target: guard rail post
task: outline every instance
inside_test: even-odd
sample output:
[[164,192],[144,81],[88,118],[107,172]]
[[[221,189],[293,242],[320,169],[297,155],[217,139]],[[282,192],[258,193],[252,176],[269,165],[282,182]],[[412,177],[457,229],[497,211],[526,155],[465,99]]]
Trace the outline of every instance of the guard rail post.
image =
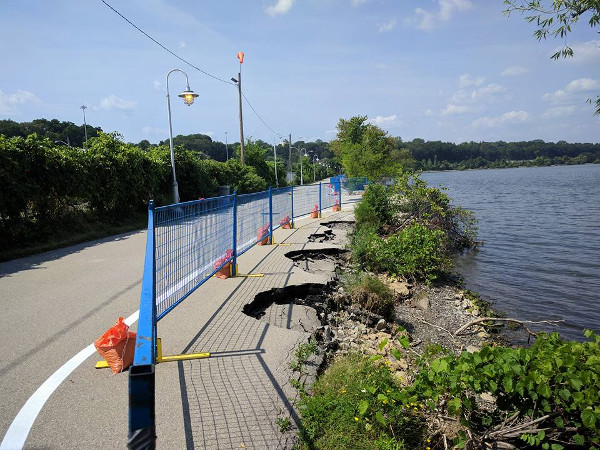
[[323,183],[319,182],[319,217],[323,216],[322,215],[322,184]]
[[133,364],[130,369],[129,376],[129,418],[128,449],[155,449],[156,439],[155,408],[155,374],[156,352],[156,299],[155,276],[156,271],[154,221],[154,203],[150,201],[148,209],[148,224],[143,276],[136,346]]
[[269,194],[269,224],[270,244],[274,244],[273,227],[273,207],[272,188],[270,185],[268,190]]
[[294,226],[294,187],[292,184],[291,189],[291,227],[293,230]]
[[234,190],[233,197],[232,205],[233,211],[233,224],[232,229],[233,233],[232,240],[232,244],[233,258],[231,266],[231,276],[237,276],[238,272],[237,263],[237,190]]

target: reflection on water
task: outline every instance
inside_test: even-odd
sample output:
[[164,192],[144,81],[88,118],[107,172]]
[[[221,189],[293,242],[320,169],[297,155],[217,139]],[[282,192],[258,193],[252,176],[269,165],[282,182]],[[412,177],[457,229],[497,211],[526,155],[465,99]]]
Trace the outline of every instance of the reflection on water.
[[468,288],[481,293],[484,298],[494,301],[497,308],[509,316],[529,320],[544,320],[565,319],[565,323],[556,328],[545,328],[549,331],[558,330],[564,338],[582,339],[582,330],[587,327],[600,332],[600,190],[600,165],[569,166],[427,173],[422,176],[430,185],[447,187],[454,204],[473,210],[479,222],[479,239],[486,241],[480,250],[456,257],[457,270],[464,276]]

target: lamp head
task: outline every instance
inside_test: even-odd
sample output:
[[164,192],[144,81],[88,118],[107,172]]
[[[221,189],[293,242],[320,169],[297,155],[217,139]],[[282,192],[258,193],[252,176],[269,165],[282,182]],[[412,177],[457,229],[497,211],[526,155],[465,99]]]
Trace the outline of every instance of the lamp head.
[[193,104],[194,101],[199,95],[190,90],[188,85],[186,90],[180,94],[178,96],[183,99],[184,103],[189,106]]

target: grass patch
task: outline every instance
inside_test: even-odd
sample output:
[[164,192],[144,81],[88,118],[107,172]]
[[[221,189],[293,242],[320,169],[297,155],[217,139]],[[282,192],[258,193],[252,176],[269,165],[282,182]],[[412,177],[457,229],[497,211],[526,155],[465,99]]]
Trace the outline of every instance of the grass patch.
[[373,313],[380,315],[389,320],[394,319],[394,294],[380,279],[376,277],[363,272],[354,272],[344,277],[344,286],[349,295],[352,302]]
[[298,404],[302,417],[302,427],[300,448],[369,450],[376,449],[405,449],[424,448],[426,427],[422,414],[418,408],[403,404],[400,399],[401,388],[388,367],[378,365],[359,355],[355,354],[337,358],[313,386],[313,396],[303,396]]

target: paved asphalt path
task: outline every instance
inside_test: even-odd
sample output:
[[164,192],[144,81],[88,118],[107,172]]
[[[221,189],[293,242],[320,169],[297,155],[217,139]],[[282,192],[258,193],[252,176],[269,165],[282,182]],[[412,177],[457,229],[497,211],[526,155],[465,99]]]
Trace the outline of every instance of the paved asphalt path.
[[[139,308],[139,303],[146,232],[142,231],[112,237],[13,261],[0,263],[0,339],[0,440],[3,449],[15,448],[14,441],[4,439],[7,431],[23,406],[42,384],[71,358],[94,341],[121,316],[127,318]],[[98,356],[88,358],[71,374],[61,384],[45,405],[37,418],[25,444],[26,448],[101,448],[106,446],[102,442],[125,443],[127,431],[115,430],[120,435],[106,438],[106,425],[114,422],[114,416],[122,416],[122,423],[127,424],[127,374],[114,375],[108,370],[95,371],[94,366]],[[64,422],[64,428],[52,421],[52,429],[45,429],[53,410],[53,403],[60,392],[63,406],[59,409],[64,416],[58,423]],[[90,398],[89,392],[103,392],[106,398]],[[102,389],[86,389],[86,384],[102,385]],[[69,427],[74,421],[85,430]],[[97,435],[97,442],[87,442],[90,436]],[[98,433],[90,433],[95,427]]]

